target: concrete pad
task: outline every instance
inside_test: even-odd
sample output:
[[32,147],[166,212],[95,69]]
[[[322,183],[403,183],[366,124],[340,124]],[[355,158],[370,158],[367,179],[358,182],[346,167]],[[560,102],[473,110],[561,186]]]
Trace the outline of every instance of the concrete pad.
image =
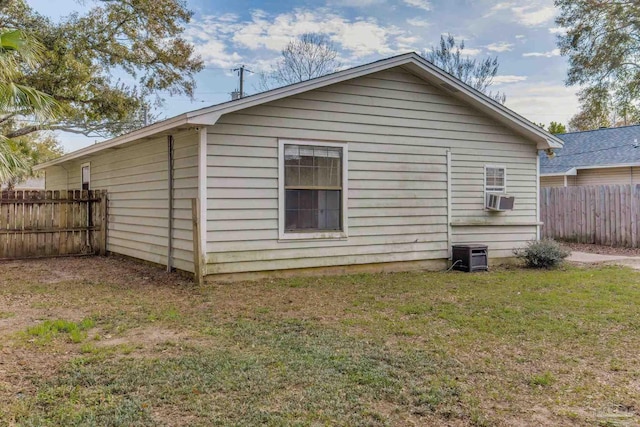
[[607,255],[573,251],[566,261],[585,264],[609,264],[626,266],[635,269],[640,270],[640,257],[635,257],[619,255]]

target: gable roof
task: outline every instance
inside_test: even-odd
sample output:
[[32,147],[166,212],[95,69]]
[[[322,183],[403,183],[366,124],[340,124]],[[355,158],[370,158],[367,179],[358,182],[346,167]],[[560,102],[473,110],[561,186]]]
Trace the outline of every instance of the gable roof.
[[575,175],[578,170],[621,166],[640,165],[640,125],[628,126],[562,134],[556,135],[564,141],[564,148],[554,150],[556,154],[554,158],[550,159],[542,153],[540,159],[540,173],[547,176],[562,175]]
[[417,76],[449,92],[453,96],[479,109],[509,128],[535,142],[540,149],[562,147],[562,141],[511,110],[430,63],[414,52],[410,52],[309,80],[189,112],[164,120],[115,138],[67,154],[57,159],[35,166],[36,170],[81,157],[139,139],[163,134],[175,129],[193,126],[212,126],[223,115],[348,80],[400,66]]

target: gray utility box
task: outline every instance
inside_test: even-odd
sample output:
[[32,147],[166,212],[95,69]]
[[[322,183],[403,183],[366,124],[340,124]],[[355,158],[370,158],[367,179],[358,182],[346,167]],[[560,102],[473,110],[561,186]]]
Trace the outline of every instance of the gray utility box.
[[480,271],[488,271],[488,249],[487,245],[469,244],[467,245],[452,245],[452,263],[454,269],[467,272]]

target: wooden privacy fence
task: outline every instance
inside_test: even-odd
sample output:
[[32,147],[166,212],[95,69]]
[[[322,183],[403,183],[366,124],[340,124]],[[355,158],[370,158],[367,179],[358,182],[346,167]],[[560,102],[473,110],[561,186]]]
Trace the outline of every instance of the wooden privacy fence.
[[68,191],[2,191],[0,198],[0,259],[13,259],[101,253],[106,254],[106,208],[107,192],[100,190]]
[[588,186],[549,188],[542,188],[540,196],[540,208],[543,237],[587,243],[615,246],[636,247],[640,246],[638,223],[640,219],[640,185],[606,185],[601,186]]

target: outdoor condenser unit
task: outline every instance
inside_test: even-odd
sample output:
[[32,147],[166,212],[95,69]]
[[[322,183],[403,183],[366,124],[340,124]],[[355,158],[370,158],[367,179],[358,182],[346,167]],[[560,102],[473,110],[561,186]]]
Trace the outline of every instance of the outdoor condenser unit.
[[452,245],[452,263],[453,269],[469,272],[478,271],[488,271],[488,249],[487,245],[473,244],[469,244],[465,245]]
[[510,195],[493,193],[489,193],[487,199],[486,208],[490,210],[497,211],[502,211],[513,210],[515,199],[515,197]]

